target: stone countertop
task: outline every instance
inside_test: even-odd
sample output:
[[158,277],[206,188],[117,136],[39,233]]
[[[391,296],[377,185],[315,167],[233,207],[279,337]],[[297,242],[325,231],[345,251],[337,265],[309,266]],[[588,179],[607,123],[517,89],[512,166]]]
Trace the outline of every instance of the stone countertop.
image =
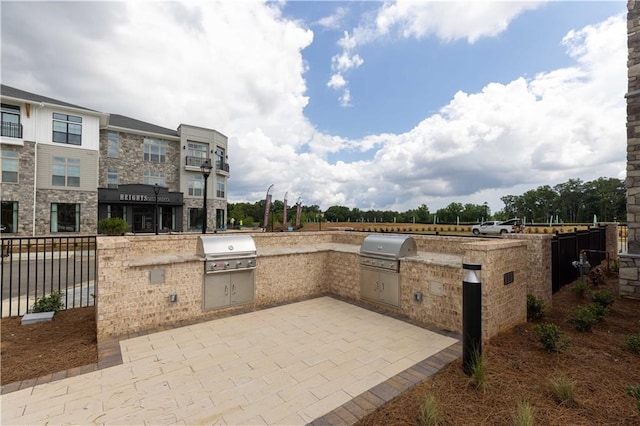
[[152,256],[153,255],[145,256],[140,256],[132,257],[129,262],[129,267],[140,267],[158,265],[164,265],[197,261],[202,261],[205,259],[195,254],[173,253],[175,254],[164,254]]
[[417,256],[408,257],[401,259],[405,261],[414,262],[459,268],[462,268],[463,261],[462,256],[450,254],[429,252],[418,252]]
[[[298,245],[269,247],[257,248],[257,257],[263,257],[289,255],[297,255],[330,251],[359,255],[360,249],[360,245],[333,243],[323,243],[312,245]],[[176,253],[172,254],[151,255],[132,257],[129,263],[129,267],[140,267],[202,261],[204,261],[204,258],[195,254]],[[415,262],[437,265],[462,268],[462,257],[457,255],[428,252],[419,252],[416,256],[401,258],[402,261]]]
[[[281,246],[273,247],[258,248],[257,252],[258,257],[265,256],[272,256],[298,254],[315,253],[327,251],[334,251],[359,255],[360,251],[360,245],[331,243],[321,243],[323,244],[309,245]],[[405,261],[461,268],[463,263],[462,256],[457,255],[427,252],[419,252],[416,256],[401,258],[401,260]]]
[[320,243],[322,244],[306,245],[300,245],[282,246],[258,248],[257,253],[258,257],[265,256],[273,256],[295,254],[300,254],[315,253],[329,251],[334,251],[348,253],[359,254],[360,246],[351,244],[327,243]]

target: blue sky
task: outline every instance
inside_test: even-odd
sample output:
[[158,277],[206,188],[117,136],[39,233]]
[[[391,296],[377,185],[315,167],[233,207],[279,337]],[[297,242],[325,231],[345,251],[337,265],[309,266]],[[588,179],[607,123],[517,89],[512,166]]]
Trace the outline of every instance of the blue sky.
[[274,197],[302,198],[305,204],[403,210],[426,204],[433,211],[452,202],[488,203],[494,212],[503,207],[499,197],[577,178],[587,181],[600,177],[625,177],[626,2],[332,2],[105,2],[2,2],[2,83],[106,112],[119,113],[174,129],[182,122],[214,128],[229,136],[231,173],[228,189],[229,201],[255,201],[264,197],[267,186],[274,184]]

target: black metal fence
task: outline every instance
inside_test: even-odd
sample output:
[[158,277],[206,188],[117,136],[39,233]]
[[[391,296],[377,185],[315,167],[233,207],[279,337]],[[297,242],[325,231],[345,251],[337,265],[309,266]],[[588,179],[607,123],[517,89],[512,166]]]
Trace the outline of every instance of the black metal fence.
[[573,261],[579,261],[580,253],[584,251],[587,259],[592,268],[598,265],[606,258],[606,227],[599,226],[583,230],[575,230],[574,232],[562,233],[556,233],[552,241],[552,289],[553,293],[557,292],[561,287],[574,281],[579,277],[579,272],[578,268],[574,266]]
[[97,265],[96,256],[96,236],[63,236],[61,237],[28,237],[2,238],[0,243],[2,256],[0,272],[2,303],[0,310],[0,317],[19,316],[29,312],[36,300],[55,292],[61,292],[64,305],[63,309],[90,306],[94,305],[95,291],[95,281]]

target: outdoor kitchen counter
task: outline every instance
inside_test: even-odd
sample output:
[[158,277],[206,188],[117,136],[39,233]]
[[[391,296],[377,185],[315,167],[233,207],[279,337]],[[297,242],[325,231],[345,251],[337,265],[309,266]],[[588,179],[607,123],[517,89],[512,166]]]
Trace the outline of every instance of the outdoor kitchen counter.
[[322,244],[308,245],[298,245],[257,248],[257,253],[258,257],[263,256],[274,256],[296,254],[319,253],[317,252],[333,251],[345,253],[359,254],[360,246],[351,244],[327,243],[320,243]]
[[158,265],[163,265],[199,261],[203,261],[204,258],[195,254],[188,254],[176,253],[174,254],[168,254],[148,256],[135,256],[130,258],[129,263],[129,267],[140,267]]
[[[258,257],[278,256],[283,255],[300,254],[315,253],[327,251],[334,251],[343,253],[360,254],[360,245],[332,243],[324,243],[313,245],[302,245],[282,246],[257,248],[257,253]],[[457,255],[428,252],[418,252],[416,256],[406,257],[400,259],[405,261],[462,268],[462,257]]]
[[401,260],[411,262],[417,262],[427,264],[460,268],[462,268],[463,260],[461,256],[457,255],[440,253],[428,252],[418,252],[416,256],[401,258]]

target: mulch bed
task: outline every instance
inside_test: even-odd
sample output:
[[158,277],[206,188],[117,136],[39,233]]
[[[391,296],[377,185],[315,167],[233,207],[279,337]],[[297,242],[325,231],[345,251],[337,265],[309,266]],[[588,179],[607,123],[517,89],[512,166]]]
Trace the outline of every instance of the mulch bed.
[[[629,350],[625,342],[626,336],[640,334],[640,300],[619,299],[610,308],[610,312],[589,332],[578,332],[567,321],[576,306],[590,303],[591,299],[579,297],[573,290],[575,283],[565,287],[553,296],[553,309],[541,322],[552,322],[559,326],[570,344],[562,353],[547,353],[533,331],[534,323],[523,324],[486,342],[483,351],[487,365],[483,389],[478,389],[462,371],[462,360],[457,360],[428,380],[388,403],[357,423],[359,425],[420,425],[420,406],[428,394],[434,396],[439,413],[438,425],[513,425],[519,401],[526,401],[534,408],[535,424],[554,425],[640,425],[640,416],[635,399],[628,395],[625,388],[630,385],[640,385],[640,356]],[[558,403],[552,396],[549,381],[564,376],[576,382],[574,407]],[[597,289],[617,289],[618,277],[613,276]]]
[[0,321],[1,341],[1,352],[0,377],[2,386],[6,384],[40,377],[76,367],[97,363],[97,349],[95,311],[95,307],[84,307],[57,312],[54,316],[52,321],[27,325],[21,325],[21,318],[4,318]]

